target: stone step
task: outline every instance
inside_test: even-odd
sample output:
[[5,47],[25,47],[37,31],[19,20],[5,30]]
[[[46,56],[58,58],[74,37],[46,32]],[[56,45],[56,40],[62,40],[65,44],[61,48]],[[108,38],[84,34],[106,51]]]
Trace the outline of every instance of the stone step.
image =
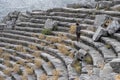
[[25,27],[16,26],[15,29],[21,31],[32,32],[39,33],[44,29],[41,28],[37,28]]
[[80,33],[81,31],[81,35],[82,35],[92,38],[94,34],[94,32],[89,30],[81,30]]
[[78,48],[86,50],[91,57],[92,57],[93,61],[93,65],[96,66],[97,66],[99,61],[103,61],[104,63],[104,59],[100,53],[92,47],[80,42],[75,42],[77,41],[74,42],[75,46],[80,47]]
[[86,18],[86,16],[87,16],[89,17],[87,17],[87,18],[92,19],[94,20],[95,17],[91,15],[90,15],[88,16],[88,15],[89,14],[81,13],[82,14],[76,13],[77,14],[72,13],[62,12],[52,12],[48,15],[53,16],[60,16],[67,17],[80,18]]
[[52,76],[53,74],[52,73],[53,69],[49,67],[49,65],[44,61],[42,61],[42,67],[47,75],[48,76]]
[[47,44],[51,44],[50,43],[44,40],[41,40],[35,37],[31,37],[22,35],[20,34],[21,35],[12,33],[7,32],[3,32],[3,34],[2,32],[0,36],[3,37],[5,37],[19,40],[23,40],[31,42],[38,43],[43,42]]
[[120,16],[120,12],[116,11],[107,11],[103,10],[89,9],[81,8],[77,9],[63,8],[55,8],[47,10],[47,12],[62,12],[75,13],[84,13],[95,14],[93,13],[98,14],[105,14],[110,15],[115,17],[119,17]]
[[60,75],[63,76],[67,76],[66,72],[67,74],[67,72],[65,67],[61,60],[48,54],[42,53],[40,54],[45,58],[46,58],[52,63],[55,68],[55,69],[60,71]]
[[119,41],[120,41],[120,33],[115,33],[114,32],[113,37]]
[[119,51],[120,47],[120,42],[115,39],[114,39],[107,37],[102,37],[101,40],[108,45],[110,45],[111,49],[112,47],[113,49],[116,53],[119,57],[120,55],[120,49]]
[[69,80],[73,79],[77,77],[78,77],[78,73],[74,70],[75,69],[70,66],[70,64],[71,64],[73,60],[72,61],[70,57],[69,59],[66,55],[65,57],[62,53],[59,53],[59,51],[54,49],[48,48],[44,49],[49,52],[53,52],[57,57],[63,61],[65,66],[66,66],[68,72]]
[[17,26],[26,27],[39,28],[43,28],[44,26],[44,24],[40,24],[39,22],[39,24],[27,22],[20,22],[16,24]]
[[0,37],[0,42],[5,42],[18,45],[22,45],[28,47],[29,45],[33,45],[40,49],[43,49],[45,47],[41,46],[39,45],[41,44],[38,44],[31,42],[20,40],[13,39],[2,37]]
[[111,59],[112,61],[112,59],[117,57],[116,53],[113,53],[115,52],[111,49],[109,49],[106,47],[107,46],[100,42],[95,42],[90,38],[83,36],[81,36],[81,40],[90,46],[94,47],[94,48],[100,52],[103,57],[104,57],[105,61],[109,59],[110,60]]
[[6,30],[3,32],[8,33],[12,34],[10,33],[14,34],[18,35],[16,34],[24,36],[33,37],[33,35],[40,35],[41,33],[28,32],[24,31],[14,30]]
[[[64,22],[73,22],[71,23],[79,21],[82,22],[83,20],[82,18],[72,18],[59,16],[33,16],[33,18],[38,19],[44,19],[45,20],[49,18],[50,19],[51,19]],[[84,19],[84,24],[85,23],[90,24],[92,25],[94,22],[94,20],[88,19]]]

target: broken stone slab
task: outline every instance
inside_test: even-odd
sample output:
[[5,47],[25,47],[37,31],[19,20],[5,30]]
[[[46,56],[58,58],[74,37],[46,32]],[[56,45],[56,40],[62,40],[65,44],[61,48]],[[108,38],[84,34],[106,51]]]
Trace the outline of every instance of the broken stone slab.
[[45,24],[44,28],[47,29],[55,29],[53,28],[57,27],[57,21],[55,21],[51,19],[47,19],[45,23]]
[[113,59],[110,63],[110,65],[115,73],[120,73],[120,58],[116,59]]
[[94,41],[98,41],[99,40],[101,36],[103,36],[107,35],[107,32],[104,28],[100,27],[99,27],[95,33],[92,38]]
[[100,26],[104,27],[102,25],[106,22],[104,21],[111,20],[112,20],[112,17],[109,16],[105,14],[103,15],[96,15],[95,22],[94,21],[94,26],[96,29]]
[[109,34],[111,34],[115,33],[118,29],[119,31],[120,26],[119,22],[116,20],[114,20],[108,25],[107,30]]

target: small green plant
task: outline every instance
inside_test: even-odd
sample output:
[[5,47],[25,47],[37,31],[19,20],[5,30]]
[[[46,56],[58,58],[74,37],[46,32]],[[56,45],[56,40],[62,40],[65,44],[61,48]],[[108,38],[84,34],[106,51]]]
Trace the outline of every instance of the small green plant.
[[85,62],[89,64],[93,64],[93,61],[91,57],[92,56],[86,55],[84,59]]
[[55,25],[52,29],[53,31],[57,31],[58,29],[57,25],[56,27]]
[[21,69],[19,69],[19,72],[18,70],[17,74],[22,75],[23,75],[23,73]]
[[52,33],[53,32],[49,29],[44,29],[43,31],[42,29],[42,34],[47,35],[51,35]]

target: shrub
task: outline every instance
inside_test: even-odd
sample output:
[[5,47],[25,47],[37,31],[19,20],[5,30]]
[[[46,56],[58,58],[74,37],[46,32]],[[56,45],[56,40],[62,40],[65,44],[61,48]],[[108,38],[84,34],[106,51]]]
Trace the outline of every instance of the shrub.
[[75,25],[71,25],[70,28],[69,33],[74,34],[76,31],[76,26]]
[[42,29],[42,34],[47,35],[51,35],[52,33],[53,32],[49,29],[44,29],[43,31]]

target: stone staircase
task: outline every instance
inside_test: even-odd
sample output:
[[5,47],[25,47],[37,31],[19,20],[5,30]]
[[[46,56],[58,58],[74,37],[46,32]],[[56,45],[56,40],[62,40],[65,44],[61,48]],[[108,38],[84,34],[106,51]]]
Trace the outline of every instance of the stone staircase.
[[[120,36],[119,32],[115,33],[113,36],[105,37],[101,37],[100,41],[95,43],[92,39],[92,35],[93,36],[95,32],[93,31],[94,25],[95,15],[100,14],[106,14],[111,16],[118,20],[120,23],[119,15],[120,17],[120,12],[111,10],[107,11],[102,9],[98,10],[94,9],[82,8],[75,9],[71,8],[53,8],[55,9],[50,9],[46,11],[36,10],[29,12],[19,14],[18,19],[16,23],[16,29],[14,30],[5,30],[0,33],[0,54],[1,52],[0,59],[0,80],[80,80],[93,80],[110,80],[106,77],[110,76],[109,73],[114,75],[110,77],[114,78],[116,74],[111,70],[110,63],[113,60],[120,57],[120,49],[119,51],[120,45]],[[74,54],[78,52],[80,49],[84,50],[87,52],[87,56],[85,58],[89,57],[93,61],[89,63],[89,59],[83,61],[81,66],[73,67],[71,64],[74,59]],[[45,35],[40,32],[44,30],[44,26],[45,22],[48,19],[52,19],[58,22],[58,31],[52,31],[53,35]],[[81,26],[82,26],[80,42],[78,42],[77,43],[75,34],[73,34],[69,33],[70,25],[74,24],[77,21],[79,21]],[[79,67],[81,68],[79,70],[78,67]]]

